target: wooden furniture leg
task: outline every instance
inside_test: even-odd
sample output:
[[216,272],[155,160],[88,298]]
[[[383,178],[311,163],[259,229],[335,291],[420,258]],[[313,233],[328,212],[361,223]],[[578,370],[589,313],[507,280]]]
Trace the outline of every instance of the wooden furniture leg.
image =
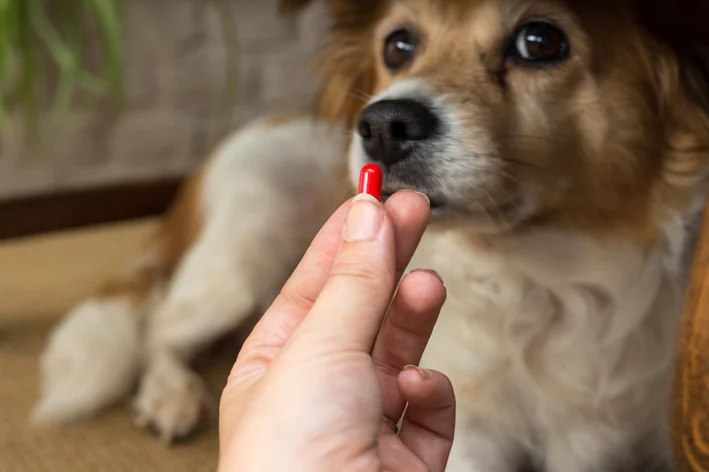
[[684,309],[680,334],[673,396],[671,429],[676,472],[709,472],[709,203],[704,212],[700,234],[694,256],[693,266]]

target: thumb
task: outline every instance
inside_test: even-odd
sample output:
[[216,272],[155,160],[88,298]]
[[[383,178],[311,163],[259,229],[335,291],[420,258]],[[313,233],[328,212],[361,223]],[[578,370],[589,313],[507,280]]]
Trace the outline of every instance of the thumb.
[[371,196],[361,194],[354,199],[349,209],[342,233],[342,242],[333,262],[325,284],[313,307],[294,337],[293,344],[303,341],[312,348],[317,345],[325,349],[370,351],[390,302],[396,285],[396,267],[394,227],[382,204]]

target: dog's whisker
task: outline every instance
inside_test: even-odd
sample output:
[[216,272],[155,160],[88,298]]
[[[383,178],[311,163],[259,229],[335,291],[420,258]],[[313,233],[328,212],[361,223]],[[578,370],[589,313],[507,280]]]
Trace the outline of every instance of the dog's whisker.
[[368,103],[372,98],[372,95],[367,94],[363,92],[355,90],[352,90],[348,92],[348,96],[349,96],[358,100],[359,100],[364,103]]

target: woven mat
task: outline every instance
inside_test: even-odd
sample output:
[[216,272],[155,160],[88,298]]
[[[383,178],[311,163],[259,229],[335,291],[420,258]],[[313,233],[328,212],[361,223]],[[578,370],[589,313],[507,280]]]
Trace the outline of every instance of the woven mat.
[[[135,472],[143,471],[188,472],[215,471],[217,450],[216,421],[211,421],[193,438],[168,448],[148,433],[134,428],[127,404],[118,405],[92,420],[61,429],[37,430],[29,426],[27,420],[37,393],[37,362],[44,340],[52,327],[69,308],[114,272],[154,226],[154,221],[143,221],[4,243],[0,244],[0,472]],[[199,367],[216,397],[221,390],[232,358],[229,354],[210,359]]]

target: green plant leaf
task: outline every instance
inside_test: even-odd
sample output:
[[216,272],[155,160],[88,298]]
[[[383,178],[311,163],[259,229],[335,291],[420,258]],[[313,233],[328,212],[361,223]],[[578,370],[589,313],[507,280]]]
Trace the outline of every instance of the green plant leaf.
[[93,10],[100,27],[100,31],[103,38],[103,51],[105,59],[106,74],[116,92],[120,95],[124,93],[123,72],[123,61],[121,44],[122,34],[121,36],[122,24],[119,6],[115,0],[88,0],[88,4]]
[[[121,100],[125,97],[123,43],[124,1],[117,0],[0,0],[0,133],[12,126],[14,117],[19,116],[24,122],[24,136],[32,142],[37,138],[47,116],[54,121],[69,109],[77,92],[86,92],[81,97],[92,101],[110,94]],[[216,9],[222,27],[223,39],[227,47],[225,62],[225,85],[220,103],[222,117],[228,117],[237,96],[238,62],[234,54],[238,40],[234,18],[227,0],[211,0]],[[92,20],[98,28],[101,57],[100,70],[92,70],[85,63],[86,28],[87,20]],[[50,83],[45,79],[56,76],[57,82],[53,90],[46,90]],[[43,114],[46,103],[49,107],[49,115]]]
[[238,95],[238,61],[235,53],[238,49],[239,39],[234,18],[233,13],[228,0],[211,0],[216,10],[217,15],[221,23],[223,39],[225,46],[225,82],[222,99],[220,102],[220,116],[223,123],[227,126],[231,126],[230,113]]
[[[10,117],[18,112],[23,119],[26,137],[33,141],[37,137],[40,128],[41,104],[47,102],[46,93],[52,94],[48,97],[50,121],[54,121],[68,110],[77,91],[83,90],[93,97],[103,96],[112,91],[117,95],[123,94],[122,29],[122,0],[64,0],[58,3],[41,0],[0,0],[0,131],[11,124]],[[88,15],[92,15],[99,29],[102,54],[102,70],[95,74],[84,65],[85,23]],[[44,78],[57,75],[56,87],[50,91],[46,90],[47,82]]]
[[80,57],[77,57],[76,51],[71,49],[63,40],[61,36],[51,23],[46,13],[43,0],[26,0],[30,9],[30,17],[38,37],[59,69],[60,74],[54,101],[51,108],[50,117],[55,120],[59,114],[65,112],[68,108],[76,86],[76,78],[78,74]]

